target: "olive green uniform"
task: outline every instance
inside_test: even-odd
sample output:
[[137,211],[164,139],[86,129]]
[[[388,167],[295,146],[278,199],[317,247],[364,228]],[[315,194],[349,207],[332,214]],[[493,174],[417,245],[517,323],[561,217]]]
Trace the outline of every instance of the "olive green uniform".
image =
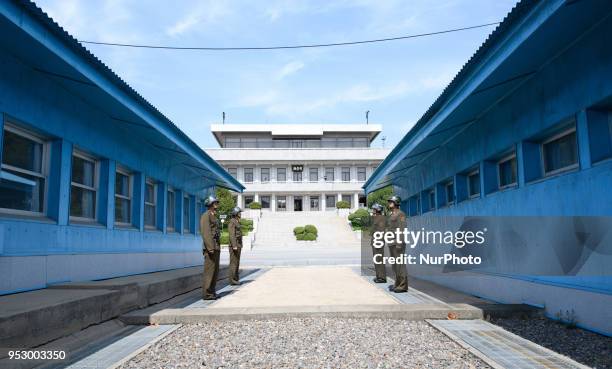
[[230,261],[228,274],[230,280],[230,284],[239,284],[239,271],[240,257],[242,246],[242,232],[240,222],[237,217],[232,217],[229,222],[228,226],[229,238],[229,248]]
[[[373,257],[379,255],[381,256],[375,259],[382,262],[382,257],[384,257],[384,246],[379,248],[374,247],[373,236],[375,232],[385,232],[386,228],[386,219],[384,215],[375,213],[372,217],[371,229],[372,241],[372,245]],[[377,279],[386,279],[386,275],[385,264],[382,263],[378,264],[375,263],[374,266]]]
[[[408,287],[406,264],[392,264],[395,277],[395,283],[394,288],[396,292],[402,292],[407,291]],[[407,226],[405,213],[398,209],[390,213],[387,219],[387,232],[395,232],[398,228],[402,231]],[[404,242],[401,241],[398,243],[394,236],[394,240],[390,243],[388,245],[391,257],[395,258],[405,253],[406,246]]]
[[216,293],[215,288],[218,277],[220,256],[220,225],[214,213],[209,210],[200,217],[200,228],[203,241],[204,267],[202,292],[203,294],[203,298],[212,298],[216,297]]

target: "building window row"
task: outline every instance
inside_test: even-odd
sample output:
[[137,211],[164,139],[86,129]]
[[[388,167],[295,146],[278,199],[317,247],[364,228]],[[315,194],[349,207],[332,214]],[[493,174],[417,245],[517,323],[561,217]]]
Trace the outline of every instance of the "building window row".
[[[52,142],[41,135],[22,128],[9,122],[5,122],[2,133],[2,158],[0,176],[0,209],[3,213],[42,216],[47,213],[46,207],[49,190],[49,174],[59,176],[58,173],[48,173],[49,168],[59,167],[51,164],[51,150]],[[68,214],[70,221],[78,223],[92,223],[105,216],[100,214],[99,203],[101,196],[101,187],[114,186],[114,196],[111,200],[114,205],[114,223],[121,227],[135,227],[135,206],[138,201],[134,197],[135,173],[118,164],[114,174],[114,183],[102,182],[101,168],[103,160],[77,148],[72,148],[69,165],[70,176]],[[158,182],[151,178],[143,178],[144,211],[137,219],[142,219],[145,229],[163,229],[158,211]],[[170,187],[167,192],[166,219],[167,231],[175,231],[175,225],[177,220],[175,190]],[[191,202],[193,197],[185,195],[183,201],[183,233],[198,232],[197,227],[193,227]],[[196,199],[199,213],[203,211],[203,204],[200,199]],[[57,154],[62,155],[60,149]]]
[[[243,170],[243,175],[242,180],[246,183],[253,183],[255,179],[255,168],[246,166]],[[271,167],[261,167],[259,170],[259,178],[261,183],[266,183],[271,181]],[[323,181],[328,182],[335,182],[336,167],[324,167],[324,172]],[[353,179],[351,167],[340,167],[340,179],[344,182],[349,182]],[[319,173],[319,167],[308,167],[308,182],[319,182],[320,178]],[[276,167],[276,182],[287,182],[287,168],[283,167]],[[357,181],[364,182],[367,180],[367,167],[356,167]],[[302,172],[298,171],[291,171],[292,182],[302,182],[306,176]],[[228,167],[227,170],[234,178],[238,179],[238,167]]]
[[[519,183],[519,166],[516,147],[475,165],[470,169],[458,174],[447,180],[411,196],[408,201],[408,213],[413,216],[423,214],[441,208],[454,205],[459,202],[481,197],[492,193],[518,187]],[[526,184],[538,181],[579,168],[579,148],[576,130],[576,121],[572,119],[529,139],[522,141],[522,174]],[[610,146],[612,148],[612,130],[609,134]],[[612,158],[612,149],[610,153],[606,158]]]
[[226,137],[224,147],[227,148],[353,148],[351,147],[365,148],[369,147],[369,141],[368,137],[327,137],[319,139],[283,139],[261,138],[237,137]]

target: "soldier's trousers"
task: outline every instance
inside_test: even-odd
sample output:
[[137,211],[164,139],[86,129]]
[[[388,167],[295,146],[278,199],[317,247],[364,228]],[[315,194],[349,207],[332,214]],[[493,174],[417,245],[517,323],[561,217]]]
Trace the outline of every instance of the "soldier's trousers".
[[[392,265],[395,276],[395,282],[394,287],[396,291],[408,291],[407,264],[394,264]],[[389,245],[390,256],[395,258],[405,253],[406,246],[405,245]]]
[[220,257],[220,250],[214,250],[214,252],[204,252],[204,265],[203,280],[203,284],[202,288],[203,298],[210,298],[215,296],[216,292],[216,283],[218,278]]
[[232,247],[229,247],[230,262],[228,270],[228,275],[230,280],[230,284],[235,284],[239,283],[239,266],[240,262],[241,248],[237,248],[235,251]]
[[[381,263],[374,263],[375,273],[377,279],[386,279],[386,273],[385,266],[382,262],[384,255],[384,247],[379,248],[373,247],[372,246],[373,255],[373,260],[377,260]],[[381,255],[378,257],[374,258],[376,255]]]

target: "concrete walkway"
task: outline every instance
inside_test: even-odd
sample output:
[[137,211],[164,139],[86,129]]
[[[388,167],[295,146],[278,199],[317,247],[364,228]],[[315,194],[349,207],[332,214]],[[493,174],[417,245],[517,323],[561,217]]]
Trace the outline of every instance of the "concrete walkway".
[[210,309],[218,309],[248,307],[312,306],[357,305],[393,305],[399,303],[387,294],[373,287],[357,275],[348,267],[334,267],[314,266],[312,267],[299,267],[273,268],[242,288],[210,305]]

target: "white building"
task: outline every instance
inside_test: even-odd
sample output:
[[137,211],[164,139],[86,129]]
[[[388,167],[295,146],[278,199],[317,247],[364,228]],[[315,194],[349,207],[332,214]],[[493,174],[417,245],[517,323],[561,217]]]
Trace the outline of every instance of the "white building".
[[253,201],[261,203],[263,209],[273,211],[321,211],[336,209],[336,201],[343,200],[348,201],[353,209],[365,205],[366,201],[362,186],[374,170],[391,150],[371,147],[371,143],[381,131],[381,126],[374,124],[330,124],[326,125],[312,124],[211,124],[211,131],[221,147],[205,150],[209,155],[224,167],[246,187],[245,191],[238,196],[238,206],[247,207]]

